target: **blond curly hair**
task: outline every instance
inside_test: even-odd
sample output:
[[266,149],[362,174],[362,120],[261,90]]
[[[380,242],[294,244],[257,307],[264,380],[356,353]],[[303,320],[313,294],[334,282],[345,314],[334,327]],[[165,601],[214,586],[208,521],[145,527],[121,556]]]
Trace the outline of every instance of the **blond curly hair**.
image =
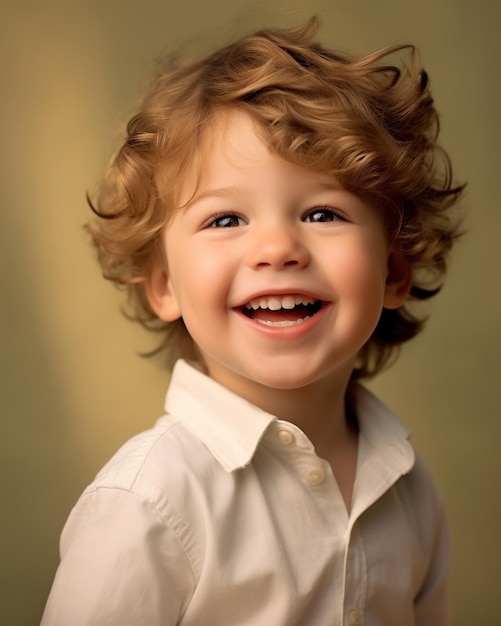
[[349,190],[371,201],[383,214],[390,238],[412,268],[412,285],[407,302],[397,310],[384,309],[374,333],[361,351],[353,377],[371,376],[382,369],[399,345],[417,335],[424,322],[412,309],[413,301],[429,299],[440,290],[450,249],[458,234],[458,224],[450,210],[464,187],[454,184],[449,156],[436,144],[439,126],[426,72],[421,68],[414,46],[395,46],[357,57],[326,49],[313,40],[319,23],[314,17],[298,28],[263,30],[247,36],[203,58],[192,61],[170,59],[151,84],[138,113],[128,123],[126,137],[106,172],[96,202],[89,200],[95,216],[88,225],[105,278],[125,287],[129,295],[129,315],[148,328],[164,334],[159,350],[165,348],[170,364],[179,356],[194,357],[197,351],[181,319],[167,324],[158,319],[147,300],[145,286],[152,264],[159,254],[160,234],[175,209],[179,208],[178,193],[187,176],[204,166],[197,158],[203,136],[220,110],[235,108],[248,114],[262,131],[270,149],[286,160],[332,174]]

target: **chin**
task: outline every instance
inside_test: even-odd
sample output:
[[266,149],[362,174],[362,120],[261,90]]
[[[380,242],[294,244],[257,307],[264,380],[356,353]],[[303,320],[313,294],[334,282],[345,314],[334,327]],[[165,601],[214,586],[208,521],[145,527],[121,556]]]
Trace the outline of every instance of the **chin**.
[[282,390],[294,390],[306,387],[315,382],[319,377],[316,372],[310,373],[304,371],[304,367],[295,369],[275,368],[265,373],[256,374],[255,376],[250,375],[249,378],[262,385],[273,389]]

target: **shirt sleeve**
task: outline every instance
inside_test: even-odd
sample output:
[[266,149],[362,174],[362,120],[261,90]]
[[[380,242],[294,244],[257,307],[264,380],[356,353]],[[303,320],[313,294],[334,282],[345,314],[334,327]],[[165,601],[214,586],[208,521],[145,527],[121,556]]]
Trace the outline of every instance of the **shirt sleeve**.
[[121,489],[101,487],[86,491],[71,513],[61,536],[61,559],[40,626],[83,626],[128,625],[168,626],[177,624],[185,610],[194,589],[194,575],[187,555],[182,546],[178,531],[169,522],[164,511],[155,506],[153,502],[130,491]]
[[448,580],[450,564],[450,540],[446,514],[442,500],[436,488],[434,481],[419,456],[416,463],[416,473],[417,479],[413,493],[413,498],[420,520],[423,550],[427,557],[427,566],[426,573],[418,594],[414,601],[415,621],[415,626],[448,626],[450,622],[450,613]]
[[444,510],[442,510],[437,525],[433,552],[425,581],[415,602],[415,626],[446,626],[450,624],[450,615],[448,581],[448,574],[450,557],[449,536]]

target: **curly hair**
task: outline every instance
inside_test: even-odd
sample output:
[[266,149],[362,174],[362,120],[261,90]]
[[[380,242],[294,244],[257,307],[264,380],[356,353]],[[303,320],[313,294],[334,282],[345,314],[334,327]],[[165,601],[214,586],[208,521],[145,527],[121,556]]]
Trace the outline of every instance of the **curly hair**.
[[454,185],[449,157],[437,144],[439,121],[430,92],[427,74],[420,66],[415,48],[409,45],[386,48],[357,58],[327,49],[314,41],[319,21],[312,17],[305,25],[291,29],[262,30],[241,39],[201,59],[191,61],[170,59],[153,81],[137,114],[128,122],[126,138],[105,174],[96,203],[89,202],[96,216],[88,225],[105,277],[129,290],[129,316],[148,328],[164,334],[159,350],[164,348],[171,363],[179,356],[194,357],[197,353],[182,320],[166,323],[158,320],[147,299],[145,287],[153,261],[158,258],[160,233],[178,206],[178,193],[187,176],[200,172],[200,145],[207,128],[222,109],[236,108],[248,114],[258,124],[270,149],[286,160],[332,174],[347,189],[372,202],[383,214],[390,239],[412,268],[412,286],[406,303],[397,310],[384,309],[375,331],[361,351],[353,377],[368,377],[383,369],[399,345],[417,335],[425,322],[413,310],[413,302],[433,297],[439,291],[446,269],[447,256],[458,234],[458,225],[450,211],[464,188]]

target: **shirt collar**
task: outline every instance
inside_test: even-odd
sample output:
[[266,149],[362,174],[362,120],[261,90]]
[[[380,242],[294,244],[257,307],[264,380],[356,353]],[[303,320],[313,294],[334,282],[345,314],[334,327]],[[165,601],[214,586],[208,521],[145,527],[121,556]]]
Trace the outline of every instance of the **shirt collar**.
[[[414,455],[412,447],[408,441],[410,434],[409,428],[403,425],[387,406],[367,389],[358,383],[355,388],[355,408],[362,441],[366,446],[384,452],[384,456],[387,463],[399,469],[408,464],[414,462]],[[362,455],[361,462],[365,460]]]
[[210,378],[183,360],[178,360],[174,367],[165,405],[166,411],[181,422],[210,450],[226,471],[231,472],[244,467],[250,463],[261,440],[268,427],[276,418],[237,395]]
[[[269,426],[276,418],[232,392],[183,360],[178,360],[174,368],[165,404],[166,411],[177,419],[209,449],[226,471],[231,472],[244,467],[250,463],[260,442]],[[397,477],[410,471],[414,464],[414,452],[408,441],[409,431],[387,407],[365,388],[357,384],[355,388],[355,406],[360,430],[357,481],[363,477],[364,484],[368,481],[372,484],[375,492],[386,490]]]
[[358,384],[355,388],[355,406],[359,427],[359,442],[356,479],[354,487],[353,500],[354,504],[352,512],[354,518],[380,497],[402,476],[410,472],[415,464],[415,453],[409,441],[410,432],[386,406],[366,388]]

